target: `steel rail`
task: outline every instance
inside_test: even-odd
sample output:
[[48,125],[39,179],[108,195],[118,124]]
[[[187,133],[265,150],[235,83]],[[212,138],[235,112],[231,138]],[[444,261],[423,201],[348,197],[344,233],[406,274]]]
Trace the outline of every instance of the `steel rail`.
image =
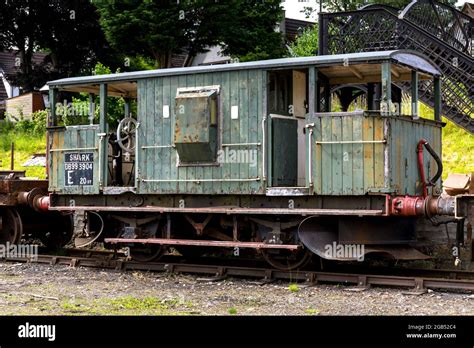
[[[325,283],[334,283],[350,285],[365,288],[372,286],[383,286],[409,288],[421,293],[429,289],[474,291],[474,279],[457,279],[428,277],[423,275],[397,276],[380,274],[372,274],[337,272],[316,271],[306,270],[288,271],[258,267],[246,267],[229,265],[195,264],[168,262],[152,262],[142,263],[128,260],[124,258],[114,259],[110,256],[115,254],[110,252],[108,257],[93,258],[80,256],[80,252],[76,252],[79,256],[66,256],[40,255],[34,260],[26,258],[7,258],[2,260],[6,262],[19,262],[55,265],[66,265],[72,267],[87,267],[112,269],[126,271],[130,270],[139,271],[149,271],[175,273],[184,273],[204,275],[210,276],[209,281],[218,280],[229,277],[259,278],[264,282],[278,280],[294,282],[303,282],[309,286]],[[446,270],[433,270],[437,276],[444,273],[448,276],[453,276],[458,271]],[[467,276],[466,271],[461,271],[460,275],[464,272]],[[84,251],[85,256],[89,251]],[[102,256],[107,256],[105,252]]]

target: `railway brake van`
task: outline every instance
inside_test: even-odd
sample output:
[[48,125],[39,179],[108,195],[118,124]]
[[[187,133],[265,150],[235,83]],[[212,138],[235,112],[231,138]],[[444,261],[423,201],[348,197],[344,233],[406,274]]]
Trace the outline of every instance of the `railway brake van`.
[[[356,256],[331,253],[331,245],[361,245],[362,256],[372,254],[401,259],[417,259],[425,256],[412,247],[417,239],[417,219],[434,219],[438,215],[450,216],[460,225],[468,216],[472,202],[470,196],[456,197],[441,195],[441,106],[440,71],[427,59],[413,51],[384,51],[339,55],[293,58],[210,66],[143,71],[62,79],[50,82],[50,110],[48,136],[50,210],[75,213],[75,244],[82,247],[101,240],[108,247],[129,247],[133,258],[144,261],[155,259],[172,248],[188,258],[206,254],[254,255],[281,269],[294,269],[302,266],[315,254],[325,259],[354,260]],[[435,88],[434,120],[420,118],[417,111],[418,95],[425,88]],[[402,113],[397,106],[401,99],[393,85],[411,83],[411,109]],[[66,101],[78,93],[89,95],[89,108],[81,113],[68,109]],[[337,112],[331,106],[333,93],[348,86],[355,90]],[[365,110],[347,110],[351,101],[364,93]],[[119,119],[111,117],[110,107],[121,108]]]

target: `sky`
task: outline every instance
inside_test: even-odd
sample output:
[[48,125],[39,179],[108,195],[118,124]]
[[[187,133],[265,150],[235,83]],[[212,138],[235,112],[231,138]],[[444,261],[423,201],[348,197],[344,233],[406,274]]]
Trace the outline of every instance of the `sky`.
[[[309,20],[316,21],[317,17],[316,11],[310,19],[305,18],[304,14],[300,12],[305,7],[312,7],[317,10],[319,9],[319,0],[283,0],[283,6],[285,10],[286,17],[291,18],[303,20]],[[473,3],[473,0],[468,1],[466,0],[458,0],[455,6],[462,6],[466,2]]]
[[285,14],[287,18],[291,18],[295,19],[315,21],[317,17],[317,13],[313,14],[311,18],[307,19],[304,14],[300,12],[305,7],[311,7],[315,9],[319,9],[319,4],[317,0],[286,0],[282,3],[285,10]]

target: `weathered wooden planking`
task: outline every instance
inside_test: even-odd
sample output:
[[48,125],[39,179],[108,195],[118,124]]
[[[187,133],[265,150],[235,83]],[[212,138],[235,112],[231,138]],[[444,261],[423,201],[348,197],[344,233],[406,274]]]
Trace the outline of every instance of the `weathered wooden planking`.
[[[219,147],[223,143],[224,115],[223,117],[224,111],[223,113],[224,103],[223,89],[224,73],[219,72],[208,76],[212,78],[212,82],[209,82],[210,85],[221,85],[220,97],[218,100],[218,141]],[[219,163],[219,165],[206,168],[204,174],[206,178],[223,178],[223,167]],[[209,183],[206,187],[206,192],[222,193],[222,182],[218,181],[213,183]]]
[[[385,164],[384,155],[384,149],[386,145],[382,143],[374,143],[374,192],[377,192],[378,189],[384,189],[384,162]],[[376,116],[372,118],[374,125],[374,141],[380,141],[384,139],[384,118]]]
[[[347,143],[342,145],[342,190],[343,194],[353,194],[354,189],[353,176],[353,162],[354,158],[353,151],[353,144]],[[346,117],[342,117],[341,124],[342,122],[342,141],[348,142],[353,140],[353,119]]]
[[[231,113],[231,72],[224,72],[222,77],[221,94],[222,113],[221,117],[222,121],[222,143],[231,143],[231,121],[230,117]],[[226,180],[231,178],[231,166],[223,163],[222,165],[221,163],[222,175],[221,179]],[[228,182],[223,181],[221,184],[221,190],[226,193],[230,191],[232,185]]]
[[[155,88],[154,79],[147,79],[146,84],[146,88],[145,93],[146,97],[145,104],[145,108],[144,112],[146,116],[146,130],[145,137],[147,140],[147,144],[154,145],[155,140],[154,136],[155,132],[155,128],[154,109],[155,105],[154,100],[155,93],[154,92]],[[144,163],[145,167],[142,168],[143,172],[147,179],[155,179],[154,173],[155,151],[145,150],[146,156],[146,162]],[[154,190],[155,183],[149,182],[147,186],[152,193]]]
[[[170,116],[169,120],[170,130],[170,141],[165,145],[169,145],[173,144],[173,140],[175,128],[175,124],[174,123],[176,115],[175,112],[175,98],[177,89],[179,85],[179,78],[175,76],[176,77],[171,77],[170,86],[170,98],[169,102],[170,110]],[[170,168],[169,174],[169,178],[178,178],[178,167],[177,169],[178,158],[177,153],[174,148],[170,148],[166,150],[170,153],[169,169]],[[178,192],[179,184],[176,180],[176,182],[169,182],[166,187],[170,188],[168,192]]]
[[312,172],[314,177],[313,181],[314,189],[315,194],[322,194],[322,180],[323,172],[322,167],[323,169],[322,162],[322,146],[316,145],[316,141],[322,141],[322,137],[321,118],[318,118],[311,120],[314,125],[312,139],[310,139],[312,148]]
[[[353,181],[352,194],[365,194],[364,183],[364,164],[363,160],[364,152],[364,145],[360,143],[353,143],[353,156],[352,160],[353,174]],[[352,137],[354,141],[361,141],[363,138],[363,117],[356,117],[352,119],[352,125],[353,135]]]
[[[146,101],[139,103],[139,113],[144,112],[142,128],[143,133],[140,146],[164,146],[172,144],[173,138],[173,130],[175,115],[172,111],[169,119],[162,119],[162,107],[169,102],[174,108],[174,99],[177,87],[191,87],[207,85],[221,85],[221,91],[219,101],[219,127],[221,131],[219,140],[221,144],[257,143],[262,142],[262,135],[261,122],[263,118],[263,107],[260,101],[263,93],[261,88],[264,83],[265,71],[242,71],[207,74],[197,74],[183,78],[168,77],[160,83],[155,80],[153,84],[154,91],[153,104],[149,99],[149,82],[139,85],[139,94],[145,95]],[[140,193],[155,192],[209,193],[219,193],[232,191],[236,193],[263,192],[262,182],[248,181],[249,178],[258,178],[261,174],[261,165],[262,146],[251,145],[239,146],[234,145],[227,148],[234,151],[244,150],[246,155],[239,160],[253,160],[249,156],[253,150],[257,152],[257,164],[247,163],[224,163],[214,166],[176,166],[176,150],[172,148],[149,148],[142,150],[142,161],[139,154],[137,163],[144,167],[139,169],[144,179],[158,181],[145,184],[141,183]],[[230,118],[231,105],[239,106],[239,117],[235,121]],[[147,166],[154,160],[152,174]],[[148,117],[153,113],[153,121]],[[169,141],[164,141],[169,134]],[[194,182],[203,179],[200,183]],[[238,181],[225,181],[229,179]]]
[[[95,194],[99,193],[99,164],[98,151],[91,148],[98,147],[98,142],[97,138],[98,126],[83,126],[81,127],[67,127],[65,130],[52,132],[52,149],[57,151],[52,151],[52,170],[56,179],[51,184],[51,189],[59,190],[63,193],[72,194]],[[85,152],[93,154],[94,165],[93,178],[93,185],[83,185],[65,186],[65,154],[70,153],[77,153]],[[90,148],[87,150],[83,149]]]
[[[166,146],[172,144],[172,126],[171,117],[165,118],[163,111],[165,107],[170,115],[173,102],[175,97],[171,95],[171,77],[164,77],[162,80],[162,101],[161,108],[156,109],[156,117],[161,118],[161,133],[160,146]],[[159,152],[163,178],[167,178],[171,177],[171,153],[173,149],[167,147],[163,147]],[[161,191],[170,192],[170,183],[166,182],[162,182],[159,186]]]
[[[239,92],[240,85],[239,80],[239,71],[234,71],[230,73],[230,91],[231,107],[239,107]],[[231,119],[231,115],[230,113],[224,116],[228,119],[231,124],[230,129],[230,139],[228,139],[229,143],[240,143],[240,121],[242,117],[242,111],[240,107],[238,113],[238,119]],[[230,166],[230,178],[235,180],[240,178],[240,163],[225,163],[224,166]],[[230,193],[238,193],[241,183],[234,181],[230,183]]]
[[[238,108],[239,106],[239,143],[248,143],[249,135],[249,120],[250,116],[249,111],[249,95],[248,95],[250,86],[249,83],[249,73],[247,70],[239,71]],[[239,178],[249,178],[249,171],[250,163],[244,163],[251,158],[240,155],[238,159],[239,163]],[[231,148],[232,150],[237,151],[238,154],[250,154],[252,148],[248,146],[236,146]],[[239,189],[245,192],[249,192],[249,182],[240,182]]]
[[[192,165],[186,167],[186,178],[188,181],[186,184],[186,191],[183,192],[192,193],[198,193],[197,185],[201,185],[193,182],[191,181],[196,179],[196,173],[197,167]],[[186,81],[184,87],[195,87],[196,85],[196,75],[192,74],[186,76]]]
[[[342,144],[331,144],[332,152],[332,185],[331,192],[344,192],[343,185],[342,165],[343,157]],[[338,142],[342,141],[342,117],[332,117],[328,119],[330,119],[332,131],[332,136],[331,141]],[[321,145],[324,146],[329,146],[327,145]]]
[[[181,181],[178,183],[178,192],[182,193],[186,192],[190,192],[187,189],[187,183],[186,185],[187,175],[187,171],[188,167],[184,166],[179,166],[177,167],[178,173],[177,179]],[[187,81],[186,76],[183,76],[183,75],[178,77],[178,88],[187,86]],[[175,120],[174,118],[173,122],[173,124]],[[176,155],[178,157],[179,157],[177,153]],[[177,110],[174,111],[177,112]]]
[[[154,106],[153,113],[150,112],[149,115],[152,116],[154,129],[153,134],[147,134],[153,139],[153,144],[159,146],[164,145],[163,138],[163,132],[164,134],[162,113],[163,107],[163,90],[164,78],[154,80]],[[163,161],[164,157],[163,155],[166,150],[166,149],[160,148],[147,151],[152,154],[153,164],[153,178],[158,179],[164,177],[164,167],[168,165]],[[156,191],[161,190],[162,183],[153,183],[153,190]]]
[[[363,167],[364,189],[366,191],[374,187],[374,143],[364,143],[363,148]],[[373,125],[373,121],[372,117],[364,117],[362,121],[362,141],[374,141],[373,131],[374,133]]]
[[[359,116],[349,115],[345,116],[337,115],[333,116],[314,117],[315,124],[313,138],[313,142],[321,141],[324,143],[313,147],[313,159],[316,164],[313,174],[314,192],[318,194],[348,195],[350,194],[359,195],[371,192],[395,192],[399,194],[421,194],[421,188],[416,150],[418,141],[422,138],[427,139],[436,151],[440,153],[441,141],[441,130],[439,126],[432,123],[421,121],[414,121],[405,117],[389,117],[374,115]],[[436,171],[436,163],[425,150],[424,160],[425,172],[432,177]],[[389,171],[385,172],[386,163],[385,150],[387,146]],[[337,142],[342,140],[350,143],[339,144],[335,143],[323,144],[327,141]],[[387,144],[378,142],[384,140],[387,135]]]
[[[49,191],[56,191],[61,190],[64,186],[61,179],[64,177],[64,174],[60,172],[60,163],[62,162],[61,157],[61,152],[50,152],[51,162],[50,160],[49,175]],[[64,131],[50,131],[50,149],[59,149],[64,148]]]
[[[321,148],[321,159],[318,164],[322,167],[321,176],[321,194],[333,194],[332,187],[332,144],[322,144],[317,146]],[[332,141],[332,122],[330,117],[320,117],[321,127],[321,141],[323,142]]]

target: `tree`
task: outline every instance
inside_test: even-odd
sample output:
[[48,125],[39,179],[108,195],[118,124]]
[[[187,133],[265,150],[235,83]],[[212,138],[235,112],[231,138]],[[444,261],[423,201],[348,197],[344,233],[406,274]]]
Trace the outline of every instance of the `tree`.
[[234,0],[227,6],[226,13],[222,15],[223,21],[220,33],[220,38],[223,48],[223,53],[232,56],[237,57],[242,61],[259,60],[283,57],[285,53],[282,43],[283,39],[281,33],[275,30],[277,25],[284,19],[284,13],[282,10],[280,0],[251,1],[245,0]]
[[[108,62],[106,56],[109,52],[106,41],[98,21],[98,17],[95,13],[95,7],[86,0],[66,0],[62,1],[54,0],[43,1],[27,0],[6,0],[0,2],[0,50],[18,50],[19,62],[19,72],[14,78],[13,83],[22,87],[24,91],[29,91],[42,86],[49,79],[77,74],[84,68],[92,69],[97,59]],[[34,53],[41,50],[50,54],[44,64],[34,64],[32,60]]]
[[109,42],[114,48],[131,57],[138,55],[154,58],[160,68],[170,67],[172,54],[186,48],[190,55],[205,51],[206,47],[218,44],[223,45],[223,53],[244,59],[255,58],[272,58],[283,54],[281,34],[274,30],[282,14],[279,0],[267,0],[263,2],[243,0],[235,0],[211,2],[207,0],[179,1],[152,1],[132,0],[111,2],[98,1],[94,2],[100,14],[100,21]]
[[318,54],[318,35],[319,29],[317,24],[313,26],[306,28],[302,33],[302,34],[297,37],[295,41],[290,44],[289,52],[291,56],[301,57],[302,56],[313,56]]
[[102,61],[109,65],[117,65],[115,54],[109,47],[106,39],[99,22],[99,16],[94,5],[87,0],[49,0],[47,4],[40,6],[39,17],[47,20],[40,22],[40,31],[38,42],[40,47],[49,51],[50,53],[49,57],[53,67],[52,77],[64,77],[78,74],[82,70],[93,71],[97,61]]
[[[31,62],[33,53],[37,47],[37,39],[39,32],[37,24],[30,19],[37,16],[38,8],[33,2],[28,0],[15,2],[11,1],[2,1],[0,4],[0,50],[10,49],[14,47],[18,48],[19,54],[19,60],[15,61],[15,65],[21,69],[21,73],[25,76],[31,76],[33,69]],[[33,88],[34,83],[30,80],[25,82],[22,87],[28,90]]]
[[[358,9],[366,5],[373,4],[389,5],[398,9],[402,9],[413,1],[411,0],[349,0],[319,0],[323,2],[323,8],[325,12],[334,12],[353,11]],[[304,12],[308,15],[317,10],[311,7],[306,7]],[[441,2],[454,6],[457,0],[441,0]]]

